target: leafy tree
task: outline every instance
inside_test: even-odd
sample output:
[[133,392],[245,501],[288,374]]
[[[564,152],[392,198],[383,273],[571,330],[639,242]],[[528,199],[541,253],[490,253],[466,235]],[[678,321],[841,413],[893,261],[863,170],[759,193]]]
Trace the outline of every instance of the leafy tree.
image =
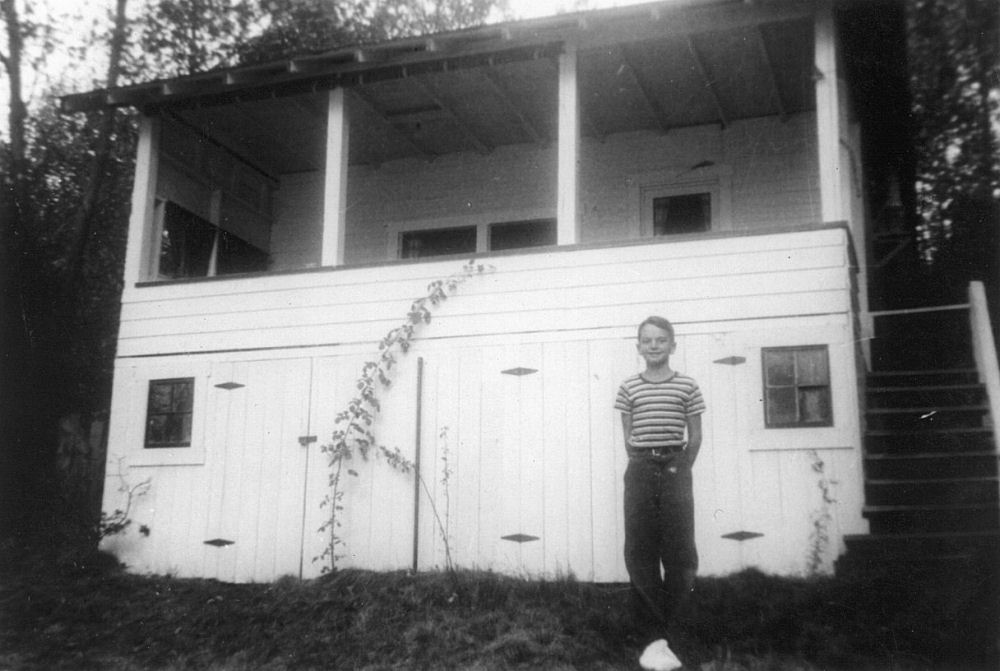
[[1000,33],[998,29],[1000,5],[993,0],[910,0],[908,4],[908,49],[917,159],[916,192],[919,219],[918,238],[922,258],[929,263],[951,246],[954,238],[976,236],[975,226],[999,226],[1000,222],[984,220],[972,213],[994,210],[1000,199]]

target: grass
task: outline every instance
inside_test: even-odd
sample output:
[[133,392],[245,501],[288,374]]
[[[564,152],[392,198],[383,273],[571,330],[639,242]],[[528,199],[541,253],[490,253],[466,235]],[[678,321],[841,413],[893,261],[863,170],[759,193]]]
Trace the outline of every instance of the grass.
[[[428,573],[344,571],[310,582],[287,578],[272,584],[228,584],[215,581],[129,575],[99,555],[50,557],[13,552],[8,546],[0,556],[0,669],[57,670],[215,669],[220,671],[314,669],[636,669],[640,642],[632,638],[626,585],[593,585],[574,580],[532,581],[483,572]],[[900,572],[842,578],[787,579],[746,571],[727,578],[701,578],[677,635],[677,645],[689,668],[705,671],[813,671],[818,670],[987,668],[991,656],[978,654],[995,629],[976,630],[983,589],[960,588],[950,579],[947,599],[922,577]]]

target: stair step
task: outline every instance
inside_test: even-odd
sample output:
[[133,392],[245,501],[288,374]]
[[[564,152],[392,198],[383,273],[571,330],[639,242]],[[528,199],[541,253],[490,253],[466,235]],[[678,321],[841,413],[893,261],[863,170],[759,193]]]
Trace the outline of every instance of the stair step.
[[868,519],[871,532],[877,534],[959,531],[991,531],[1000,530],[1000,508],[996,503],[988,504],[927,505],[915,506],[864,506],[862,515]]
[[931,453],[954,454],[982,452],[992,452],[994,448],[993,430],[988,426],[973,427],[937,428],[918,431],[906,431],[879,429],[866,431],[865,438],[866,453],[870,455],[887,454]]
[[976,368],[971,367],[967,368],[919,369],[876,370],[868,373],[868,384],[875,387],[888,386],[948,385],[975,384],[979,382],[979,376]]
[[969,427],[982,426],[990,407],[984,403],[973,405],[949,406],[920,406],[889,408],[873,408],[866,411],[868,426],[873,429],[904,430],[930,430],[940,428]]
[[960,478],[939,478],[896,480],[870,480],[865,483],[865,502],[871,506],[912,505],[928,504],[941,505],[968,504],[985,504],[996,505],[1000,499],[1000,480],[992,476],[975,476]]
[[980,405],[984,403],[986,396],[985,386],[980,384],[957,384],[953,385],[918,385],[869,387],[866,391],[868,409],[920,406],[959,406]]
[[951,454],[943,454],[939,452],[919,453],[866,454],[864,458],[866,475],[869,480],[915,480],[935,478],[983,477],[997,475],[998,455],[992,451],[982,451]]
[[861,534],[845,535],[844,540],[847,552],[838,561],[837,572],[859,568],[885,568],[890,566],[897,571],[902,564],[923,565],[942,563],[963,562],[978,558],[988,564],[996,565],[1000,560],[1000,529],[987,531]]

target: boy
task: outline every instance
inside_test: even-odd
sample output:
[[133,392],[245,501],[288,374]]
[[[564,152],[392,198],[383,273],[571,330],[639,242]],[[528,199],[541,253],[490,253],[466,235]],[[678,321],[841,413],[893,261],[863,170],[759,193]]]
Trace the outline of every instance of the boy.
[[629,461],[624,480],[625,560],[631,583],[637,621],[645,630],[646,640],[656,639],[646,647],[640,659],[641,666],[647,670],[668,671],[683,666],[667,645],[666,630],[682,601],[693,587],[698,560],[694,539],[694,516],[691,472],[701,445],[701,416],[706,407],[697,383],[691,378],[671,369],[669,360],[676,348],[673,326],[663,317],[650,316],[639,325],[637,349],[646,366],[644,371],[625,380],[617,394],[615,408],[620,411]]

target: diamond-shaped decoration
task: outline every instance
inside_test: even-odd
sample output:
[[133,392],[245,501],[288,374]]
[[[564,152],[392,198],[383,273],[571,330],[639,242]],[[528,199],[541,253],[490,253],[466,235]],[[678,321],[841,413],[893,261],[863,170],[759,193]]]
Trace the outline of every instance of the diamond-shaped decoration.
[[741,356],[731,356],[712,361],[714,363],[726,365],[737,365],[742,364],[746,362],[746,358]]
[[742,530],[740,531],[734,532],[722,535],[722,538],[729,539],[742,542],[743,541],[755,538],[761,537],[765,534]]
[[204,541],[204,544],[209,545],[216,547],[222,547],[234,544],[236,542],[231,540],[219,538],[215,538],[213,539]]
[[239,383],[233,382],[226,382],[224,383],[216,384],[215,387],[226,390],[232,390],[244,387],[245,385]]
[[518,543],[524,543],[532,541],[539,540],[539,537],[520,533],[509,535],[501,537],[503,538],[501,539]]
[[531,374],[537,372],[537,369],[528,368],[524,367],[517,367],[501,371],[502,374],[516,376],[523,376]]

